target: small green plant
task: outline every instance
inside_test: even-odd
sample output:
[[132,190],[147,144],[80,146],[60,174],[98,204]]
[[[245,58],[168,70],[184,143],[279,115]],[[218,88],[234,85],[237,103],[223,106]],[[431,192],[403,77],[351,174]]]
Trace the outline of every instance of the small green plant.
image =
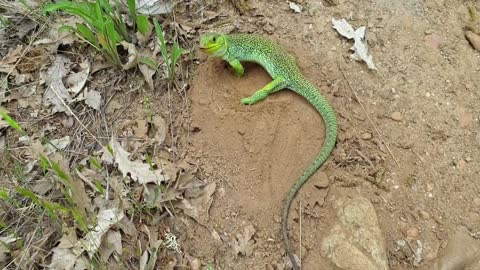
[[[64,1],[57,3],[48,5],[44,8],[44,12],[50,12],[62,10],[67,13],[78,17],[84,21],[84,23],[77,23],[75,27],[64,25],[59,30],[63,31],[67,30],[75,33],[85,40],[96,49],[104,54],[107,59],[117,66],[121,66],[122,64],[117,48],[120,41],[124,40],[130,42],[126,24],[118,7],[118,0],[116,6],[112,6],[108,0],[96,0],[94,3],[87,0],[79,1]],[[147,15],[137,15],[136,12],[135,0],[128,0],[128,4],[131,18],[135,22],[138,29],[142,34],[148,33],[149,24]]]
[[13,128],[21,135],[25,135],[25,133],[19,124],[6,113],[5,111],[1,110],[0,109],[0,114],[1,118],[0,119],[2,118]]
[[[51,161],[46,157],[40,154],[39,158],[42,171],[44,175],[51,171],[54,172],[57,177],[64,186],[65,187],[64,194],[67,204],[66,208],[57,203],[51,202],[45,199],[42,199],[29,189],[21,187],[16,187],[15,191],[20,196],[28,199],[35,205],[46,211],[49,216],[54,220],[57,220],[58,212],[62,212],[71,214],[81,230],[86,231],[88,229],[85,216],[78,210],[72,196],[73,191],[71,178],[69,174],[63,170],[58,162]],[[18,123],[4,111],[0,109],[0,119],[3,119],[21,135],[28,136]],[[19,206],[22,204],[12,199],[6,190],[2,190],[0,193],[0,198],[10,203],[15,206]],[[22,179],[24,169],[18,166],[22,164],[16,164],[13,170],[16,177]]]
[[148,16],[144,15],[138,15],[136,11],[136,1],[134,0],[127,0],[127,4],[129,9],[130,15],[131,20],[136,23],[133,25],[136,26],[138,30],[141,34],[146,34],[150,29],[150,24],[148,18]]
[[175,69],[178,61],[183,51],[176,39],[173,43],[172,49],[170,53],[167,51],[167,47],[163,30],[161,26],[158,21],[154,20],[154,24],[157,35],[161,53],[167,67],[168,78],[171,82],[175,75]]

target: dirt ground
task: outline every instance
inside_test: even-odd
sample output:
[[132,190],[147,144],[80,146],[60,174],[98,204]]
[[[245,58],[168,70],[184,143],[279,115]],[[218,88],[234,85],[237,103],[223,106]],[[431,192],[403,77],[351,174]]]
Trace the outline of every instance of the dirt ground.
[[[428,269],[444,247],[449,237],[458,226],[466,226],[472,234],[480,232],[479,147],[480,143],[479,122],[479,54],[466,41],[462,28],[469,22],[467,3],[456,1],[416,1],[364,0],[358,1],[339,1],[338,5],[328,6],[319,1],[298,1],[305,9],[300,13],[294,13],[287,3],[258,2],[251,5],[256,9],[250,15],[238,16],[230,8],[222,7],[218,10],[232,21],[237,31],[261,33],[275,39],[297,57],[302,70],[326,97],[337,113],[339,129],[338,143],[332,157],[301,191],[292,208],[290,227],[296,248],[299,240],[299,203],[302,201],[303,269],[333,269],[332,265],[320,255],[320,244],[333,222],[332,204],[338,192],[362,194],[374,204],[385,239],[390,268],[398,269]],[[283,262],[284,251],[280,231],[280,216],[284,196],[321,148],[324,134],[323,124],[319,116],[305,100],[291,92],[282,91],[253,106],[242,106],[240,99],[263,87],[271,78],[258,66],[248,65],[244,78],[238,78],[218,60],[207,59],[199,53],[201,63],[195,73],[191,94],[192,110],[192,152],[198,156],[209,180],[218,183],[207,227],[190,228],[189,237],[184,246],[191,254],[201,258],[215,258],[220,269],[274,269],[266,267]],[[345,18],[355,27],[368,26],[367,40],[378,71],[370,72],[365,65],[348,59],[350,43],[341,38],[332,27],[331,18]],[[256,229],[254,252],[249,256],[234,256],[230,244],[250,224]],[[423,247],[420,262],[414,262],[411,251],[395,248],[395,241],[406,238]],[[325,190],[316,188],[314,184],[324,181],[328,176],[329,187]],[[207,24],[205,30],[217,30]]]

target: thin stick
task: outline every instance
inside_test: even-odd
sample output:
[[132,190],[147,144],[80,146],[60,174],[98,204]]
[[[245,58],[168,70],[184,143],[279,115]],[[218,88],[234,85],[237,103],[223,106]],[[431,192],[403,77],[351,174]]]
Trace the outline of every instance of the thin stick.
[[101,146],[103,146],[103,145],[96,137],[83,123],[71,109],[66,103],[60,96],[58,92],[54,89],[54,87],[49,86],[50,90],[52,90],[65,107],[73,116],[76,120],[87,133]]
[[338,67],[342,74],[349,87],[355,98],[357,100],[365,114],[372,127],[374,128],[380,139],[393,159],[397,166],[400,167],[398,160],[396,158],[381,134],[374,123],[373,122],[370,117],[362,102],[357,95],[346,76],[346,75],[342,68],[341,68],[339,63],[337,63]]
[[300,270],[302,269],[302,209],[303,211],[302,204],[302,200],[300,200],[299,204],[300,210],[299,221],[300,231],[299,248],[299,256],[300,266]]

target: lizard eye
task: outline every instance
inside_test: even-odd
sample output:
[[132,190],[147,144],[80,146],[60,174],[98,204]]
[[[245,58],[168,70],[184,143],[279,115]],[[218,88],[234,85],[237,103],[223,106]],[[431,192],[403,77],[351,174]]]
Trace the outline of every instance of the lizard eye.
[[215,42],[216,42],[216,37],[213,37],[212,41]]

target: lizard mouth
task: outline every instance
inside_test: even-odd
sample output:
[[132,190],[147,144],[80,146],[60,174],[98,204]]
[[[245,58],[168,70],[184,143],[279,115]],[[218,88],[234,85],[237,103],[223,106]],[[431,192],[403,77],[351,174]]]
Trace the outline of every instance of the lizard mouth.
[[213,44],[215,45],[204,46],[200,46],[200,49],[208,54],[214,53],[214,52],[218,50],[221,46],[220,44]]

